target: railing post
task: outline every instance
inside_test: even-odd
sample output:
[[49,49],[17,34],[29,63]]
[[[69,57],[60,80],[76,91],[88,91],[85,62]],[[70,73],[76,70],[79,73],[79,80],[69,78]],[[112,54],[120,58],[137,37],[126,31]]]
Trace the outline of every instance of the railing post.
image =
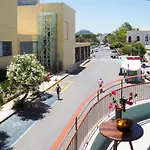
[[75,148],[74,146],[75,150],[78,150],[78,133],[77,135],[78,131],[78,127],[76,126],[78,126],[77,122],[78,120],[76,116],[75,121],[75,129],[76,133],[75,142]]
[[122,92],[123,88],[123,80],[121,80],[121,100],[123,97],[123,90]]
[[99,91],[97,91],[97,99],[99,102]]

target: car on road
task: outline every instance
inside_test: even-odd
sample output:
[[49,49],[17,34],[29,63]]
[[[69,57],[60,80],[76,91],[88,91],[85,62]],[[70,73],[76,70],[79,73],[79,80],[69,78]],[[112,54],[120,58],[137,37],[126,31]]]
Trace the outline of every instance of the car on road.
[[111,56],[112,59],[117,59],[118,57],[118,55],[116,54],[112,55]]
[[94,52],[98,52],[98,49],[95,49]]

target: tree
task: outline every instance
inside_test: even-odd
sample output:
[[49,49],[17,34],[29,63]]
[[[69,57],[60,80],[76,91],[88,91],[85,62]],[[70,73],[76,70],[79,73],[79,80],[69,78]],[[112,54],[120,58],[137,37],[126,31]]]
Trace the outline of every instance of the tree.
[[[110,43],[111,47],[112,48],[116,47],[114,48],[120,48],[125,44],[127,31],[134,30],[136,29],[134,28],[127,22],[125,22],[125,23],[120,26],[122,27],[120,27],[115,31],[111,34],[107,36],[109,37],[107,38],[109,43]],[[122,44],[117,44],[120,43]]]
[[42,66],[36,58],[36,56],[32,54],[25,54],[23,55],[18,55],[13,58],[15,58],[14,62],[11,62],[7,69],[7,75],[9,83],[11,88],[16,90],[19,91],[24,92],[25,95],[24,95],[23,99],[25,99],[30,91],[34,91],[38,90],[39,85],[42,83],[45,78],[46,74],[44,67]]
[[143,44],[139,43],[134,43],[133,42],[132,47],[135,48],[136,52],[135,50],[134,55],[139,55],[143,60],[143,57],[146,52],[145,46]]
[[128,22],[125,22],[124,25],[123,23],[121,27],[125,29],[126,31],[130,31],[134,29]]
[[139,43],[132,43],[134,44],[126,45],[119,50],[123,53],[123,54],[135,56],[140,56],[142,60],[143,58],[143,57],[146,52],[145,46],[143,44]]
[[133,48],[132,45],[126,45],[122,47],[121,46],[120,50],[122,54],[127,55],[133,55],[133,53],[135,50],[134,46]]

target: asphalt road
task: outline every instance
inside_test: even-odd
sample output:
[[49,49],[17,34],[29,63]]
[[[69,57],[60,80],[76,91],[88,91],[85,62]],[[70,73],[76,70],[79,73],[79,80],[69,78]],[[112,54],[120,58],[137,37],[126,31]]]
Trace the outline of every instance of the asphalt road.
[[[51,94],[41,102],[43,103],[39,105],[41,106],[41,111],[36,111],[40,108],[35,108],[35,111],[32,110],[31,113],[25,114],[16,114],[2,124],[0,126],[0,131],[6,134],[3,144],[3,149],[12,146],[14,150],[48,150],[52,144],[57,138],[67,123],[83,100],[88,97],[88,95],[94,91],[98,88],[97,82],[101,77],[105,83],[109,82],[113,80],[118,79],[119,68],[119,64],[116,64],[117,60],[112,60],[110,57],[111,54],[109,50],[104,50],[103,48],[94,54],[97,56],[89,63],[84,66],[85,67],[80,67],[77,71],[73,73],[66,78],[60,83],[62,90],[61,96],[62,100],[56,103],[56,94],[53,87],[50,91],[47,91]],[[53,104],[53,108],[51,110],[50,108]]]

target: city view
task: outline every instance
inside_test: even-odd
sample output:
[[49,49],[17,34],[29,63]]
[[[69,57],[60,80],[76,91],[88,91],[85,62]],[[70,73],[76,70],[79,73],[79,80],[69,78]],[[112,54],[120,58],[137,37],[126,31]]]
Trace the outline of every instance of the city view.
[[150,9],[150,1],[130,0],[122,1],[116,0],[112,1],[104,0],[83,1],[53,0],[1,0],[0,5],[0,150],[129,150],[150,150],[149,138],[150,120],[150,20],[148,16]]

